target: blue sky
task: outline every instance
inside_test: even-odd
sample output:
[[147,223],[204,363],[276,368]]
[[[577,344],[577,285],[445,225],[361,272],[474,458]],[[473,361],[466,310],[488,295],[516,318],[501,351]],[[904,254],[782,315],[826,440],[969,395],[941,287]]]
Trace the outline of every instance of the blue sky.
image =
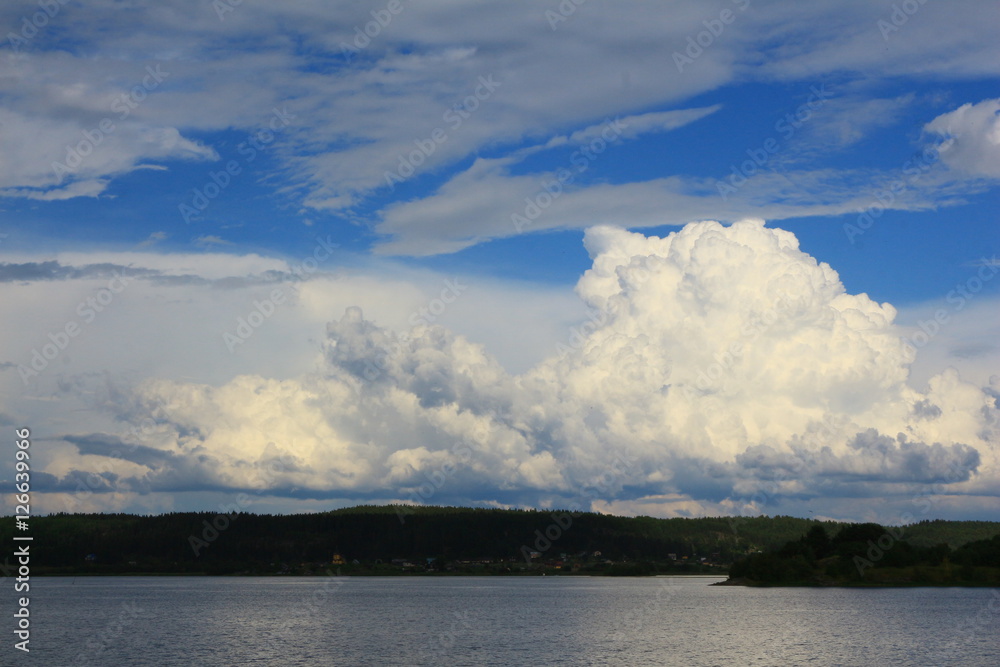
[[[627,442],[641,442],[630,470],[587,501],[598,511],[676,515],[764,512],[899,521],[911,499],[936,483],[937,516],[994,516],[997,443],[993,413],[1000,380],[996,217],[1000,171],[1000,50],[994,34],[1000,11],[990,2],[709,2],[627,3],[430,2],[288,3],[177,0],[131,6],[97,0],[49,7],[13,1],[0,10],[7,37],[0,44],[0,262],[6,326],[0,360],[0,420],[30,426],[48,446],[40,466],[42,504],[48,511],[204,509],[248,491],[262,511],[310,511],[359,502],[445,502],[482,505],[566,506]],[[471,438],[486,452],[428,495],[416,492]],[[254,414],[274,414],[247,434],[235,426],[247,393],[271,397]],[[759,333],[756,322],[793,291],[798,305]],[[802,416],[778,417],[750,399],[770,392]],[[32,361],[72,321],[84,327],[66,346]],[[777,468],[792,470],[775,490],[750,501]],[[718,361],[751,330],[754,353]],[[726,373],[718,388],[697,385],[714,362]],[[109,301],[89,322],[78,305],[102,295]],[[641,359],[649,374],[626,377],[627,359]],[[830,418],[839,426],[815,443],[811,439]],[[118,273],[130,277],[123,291],[108,291]],[[628,280],[640,264],[657,279]],[[277,459],[281,472],[251,475]],[[868,407],[853,406],[847,395],[868,396]],[[586,406],[601,398],[603,418]]]

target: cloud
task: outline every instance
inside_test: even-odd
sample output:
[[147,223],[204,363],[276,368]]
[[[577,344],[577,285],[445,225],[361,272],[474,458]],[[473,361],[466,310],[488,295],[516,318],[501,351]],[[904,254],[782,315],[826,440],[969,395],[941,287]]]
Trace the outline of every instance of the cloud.
[[197,245],[206,247],[216,245],[232,245],[232,242],[223,239],[215,235],[203,235],[205,236],[200,236],[194,239],[194,243]]
[[[946,447],[938,443],[931,445],[921,442],[911,442],[901,433],[895,438],[879,434],[875,429],[868,429],[855,435],[848,443],[849,451],[837,456],[828,446],[814,452],[806,447],[793,447],[791,454],[778,452],[766,446],[752,446],[736,457],[736,463],[745,471],[762,475],[766,478],[807,474],[816,481],[831,482],[915,482],[925,484],[962,482],[968,480],[981,463],[978,451],[966,445],[957,444]],[[940,412],[924,411],[924,415],[932,419],[940,416]]]
[[162,231],[156,231],[151,233],[145,240],[136,245],[136,248],[145,248],[156,244],[168,238],[168,234]]
[[[20,63],[10,78],[25,86],[16,97],[4,96],[4,86],[0,84],[0,99],[20,109],[0,108],[0,125],[4,127],[3,149],[7,158],[0,167],[0,195],[44,201],[62,200],[78,197],[96,197],[103,193],[113,178],[140,169],[162,169],[162,165],[150,164],[149,161],[192,160],[211,160],[219,158],[214,149],[182,136],[176,127],[150,126],[141,121],[141,108],[124,120],[112,111],[112,101],[102,116],[92,107],[104,99],[116,99],[129,91],[100,89],[98,81],[56,83],[52,80],[62,71],[59,61],[50,57],[42,56],[36,59],[10,61]],[[35,111],[27,106],[47,101],[54,106],[47,111]],[[53,72],[42,72],[35,69],[47,63],[56,68]],[[63,88],[62,97],[52,101],[53,88]],[[71,88],[77,89],[71,96],[65,91]]]
[[825,102],[822,113],[805,125],[803,131],[803,140],[810,152],[821,151],[829,151],[832,147],[842,148],[858,143],[876,129],[891,126],[897,123],[902,113],[915,102],[916,97],[913,93],[892,98],[868,98],[855,94],[850,94]]
[[[1000,52],[991,30],[996,9],[975,1],[929,4],[886,40],[879,32],[877,20],[889,18],[889,8],[869,3],[825,0],[793,9],[781,3],[752,3],[684,72],[672,72],[673,57],[729,3],[682,2],[621,8],[593,3],[554,29],[532,2],[500,0],[466,8],[441,0],[407,7],[374,38],[346,56],[344,47],[384,4],[374,0],[341,6],[315,1],[289,6],[243,3],[220,21],[212,5],[195,0],[143,3],[125,15],[113,0],[96,0],[83,8],[62,4],[57,22],[73,26],[71,46],[54,23],[20,46],[5,42],[0,91],[4,162],[0,167],[0,191],[4,196],[49,199],[100,195],[112,180],[142,167],[166,167],[176,160],[219,160],[221,150],[195,139],[223,131],[254,132],[266,126],[273,109],[287,108],[295,117],[270,148],[284,178],[307,207],[345,211],[363,205],[369,195],[387,192],[386,174],[439,128],[448,136],[418,167],[416,178],[456,166],[486,151],[507,151],[527,140],[541,144],[616,116],[644,118],[652,129],[666,110],[729,84],[802,81],[812,84],[831,74],[858,80],[914,74],[964,78],[997,75]],[[57,174],[52,166],[97,133],[105,118],[115,125],[71,173]],[[13,27],[38,10],[35,2],[19,0],[3,4],[2,18]],[[480,77],[492,77],[500,85],[488,99],[474,99]],[[840,132],[849,142],[859,128],[844,128]],[[304,57],[322,65],[302,67]]]
[[71,182],[64,186],[45,189],[17,188],[7,188],[0,191],[0,196],[9,197],[20,197],[40,201],[56,201],[81,197],[96,197],[104,191],[109,183],[109,179],[86,179]]
[[612,121],[590,126],[574,132],[567,137],[557,137],[547,142],[546,147],[567,143],[576,144],[586,144],[607,136],[609,128],[621,139],[633,139],[648,133],[671,131],[697,121],[718,111],[723,105],[714,105],[709,107],[675,110],[627,116],[623,118],[616,118]]
[[40,262],[10,263],[0,263],[0,282],[51,280],[75,280],[89,278],[111,278],[125,272],[138,276],[145,276],[156,275],[157,272],[143,269],[133,271],[130,267],[112,263],[89,264],[82,266],[66,266],[55,260]]
[[[633,507],[663,515],[712,510],[739,514],[764,487],[769,511],[787,511],[806,500],[850,519],[876,498],[886,508],[904,506],[914,494],[931,488],[966,497],[974,511],[997,497],[1000,420],[995,396],[947,371],[932,377],[922,392],[907,384],[911,355],[894,323],[895,308],[846,292],[835,270],[801,251],[793,234],[748,219],[726,227],[714,222],[694,223],[661,239],[606,226],[588,230],[584,241],[594,263],[577,284],[577,294],[590,311],[553,354],[522,374],[511,374],[482,346],[426,320],[405,331],[379,326],[354,307],[327,325],[321,365],[314,372],[278,379],[246,374],[217,385],[153,378],[138,383],[109,408],[156,425],[128,460],[113,462],[117,492],[245,490],[285,498],[386,499],[447,503],[564,506],[576,502],[596,508]],[[104,455],[112,443],[97,436],[66,438],[86,460]],[[65,470],[88,470],[79,460]]]
[[454,252],[486,240],[559,229],[584,229],[609,222],[627,224],[635,228],[685,224],[692,220],[721,220],[729,223],[754,214],[777,220],[793,218],[856,214],[878,203],[874,193],[894,182],[897,193],[886,206],[896,210],[925,210],[964,203],[967,194],[981,189],[974,184],[958,183],[935,172],[921,173],[919,180],[899,169],[882,172],[867,170],[793,170],[785,172],[758,169],[751,160],[746,174],[720,174],[719,179],[676,176],[626,183],[586,182],[587,172],[601,159],[611,160],[616,143],[589,157],[581,150],[568,157],[562,171],[512,175],[510,158],[480,158],[424,198],[390,204],[379,212],[381,219],[374,228],[384,237],[373,249],[379,254],[424,256]]
[[952,168],[976,177],[1000,178],[1000,98],[965,104],[953,111],[940,115],[924,127],[924,131],[941,137],[940,149],[943,160]]
[[[1000,303],[996,297],[984,292],[962,296],[958,291],[951,290],[934,300],[901,308],[897,321],[905,337],[914,348],[915,357],[910,365],[910,384],[920,387],[944,368],[956,368],[965,380],[987,387],[1000,368]],[[980,277],[975,270],[970,270],[967,280],[973,280],[974,286]],[[973,266],[992,267],[989,263],[978,263]],[[990,280],[990,274],[984,271],[982,275]]]
[[723,106],[719,104],[707,107],[675,110],[609,118],[598,124],[591,125],[567,135],[555,135],[543,144],[530,145],[512,152],[504,157],[493,161],[504,166],[512,166],[539,152],[567,146],[581,146],[593,144],[592,152],[600,153],[610,143],[625,139],[634,139],[645,134],[671,131],[697,121],[720,110]]

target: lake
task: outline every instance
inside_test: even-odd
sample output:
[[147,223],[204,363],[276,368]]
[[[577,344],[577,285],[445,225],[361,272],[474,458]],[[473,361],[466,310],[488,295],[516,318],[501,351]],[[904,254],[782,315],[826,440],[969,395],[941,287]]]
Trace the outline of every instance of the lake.
[[620,578],[560,577],[315,577],[289,578],[166,577],[31,578],[31,655],[13,649],[13,591],[3,597],[9,626],[1,664],[134,666],[205,665],[295,666],[300,665],[889,665],[1000,665],[1000,590],[959,588],[823,589],[711,587],[718,578],[694,577]]

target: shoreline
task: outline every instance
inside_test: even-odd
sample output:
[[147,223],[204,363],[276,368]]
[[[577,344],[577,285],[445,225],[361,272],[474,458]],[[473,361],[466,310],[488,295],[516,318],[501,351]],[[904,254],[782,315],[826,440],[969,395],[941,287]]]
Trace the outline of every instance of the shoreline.
[[744,579],[726,579],[725,581],[709,584],[713,586],[735,586],[751,588],[863,588],[867,589],[878,588],[1000,588],[997,584],[972,582],[943,582],[939,583],[929,582],[863,582],[811,583],[773,583],[761,582]]
[[612,579],[629,578],[655,579],[660,578],[705,579],[721,579],[726,575],[690,574],[614,575],[591,573],[568,573],[564,574],[547,572],[462,573],[344,573],[331,574],[317,573],[310,574],[296,573],[237,573],[219,574],[204,572],[133,572],[103,573],[88,572],[84,573],[55,573],[33,574],[34,577],[60,579],[72,578],[121,577],[214,577],[241,578],[251,577],[268,578],[280,578],[355,577],[383,578],[390,577],[431,578],[474,577],[486,578],[513,577],[603,578]]

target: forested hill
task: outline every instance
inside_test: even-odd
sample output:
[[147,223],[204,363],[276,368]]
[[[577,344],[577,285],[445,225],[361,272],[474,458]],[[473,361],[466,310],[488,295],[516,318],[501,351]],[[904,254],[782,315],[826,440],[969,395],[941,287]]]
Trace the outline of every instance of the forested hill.
[[[600,514],[440,507],[363,506],[314,514],[282,515],[179,513],[151,516],[116,514],[62,514],[31,518],[33,574],[128,572],[161,573],[323,573],[334,563],[343,573],[454,572],[530,572],[542,569],[601,573],[638,574],[673,571],[718,572],[746,553],[777,548],[821,524],[832,537],[846,525],[789,517],[665,519],[620,517]],[[1000,522],[928,521],[903,528],[907,540],[916,545],[950,544],[951,548],[1000,534]],[[0,539],[10,543],[13,533],[13,520],[0,522]]]
[[873,524],[852,524],[842,528],[831,538],[822,525],[815,525],[798,540],[788,542],[778,550],[752,554],[732,564],[728,583],[751,585],[831,586],[997,586],[1000,582],[1000,536],[968,542],[953,550],[947,543],[925,546],[907,541],[905,530]]

